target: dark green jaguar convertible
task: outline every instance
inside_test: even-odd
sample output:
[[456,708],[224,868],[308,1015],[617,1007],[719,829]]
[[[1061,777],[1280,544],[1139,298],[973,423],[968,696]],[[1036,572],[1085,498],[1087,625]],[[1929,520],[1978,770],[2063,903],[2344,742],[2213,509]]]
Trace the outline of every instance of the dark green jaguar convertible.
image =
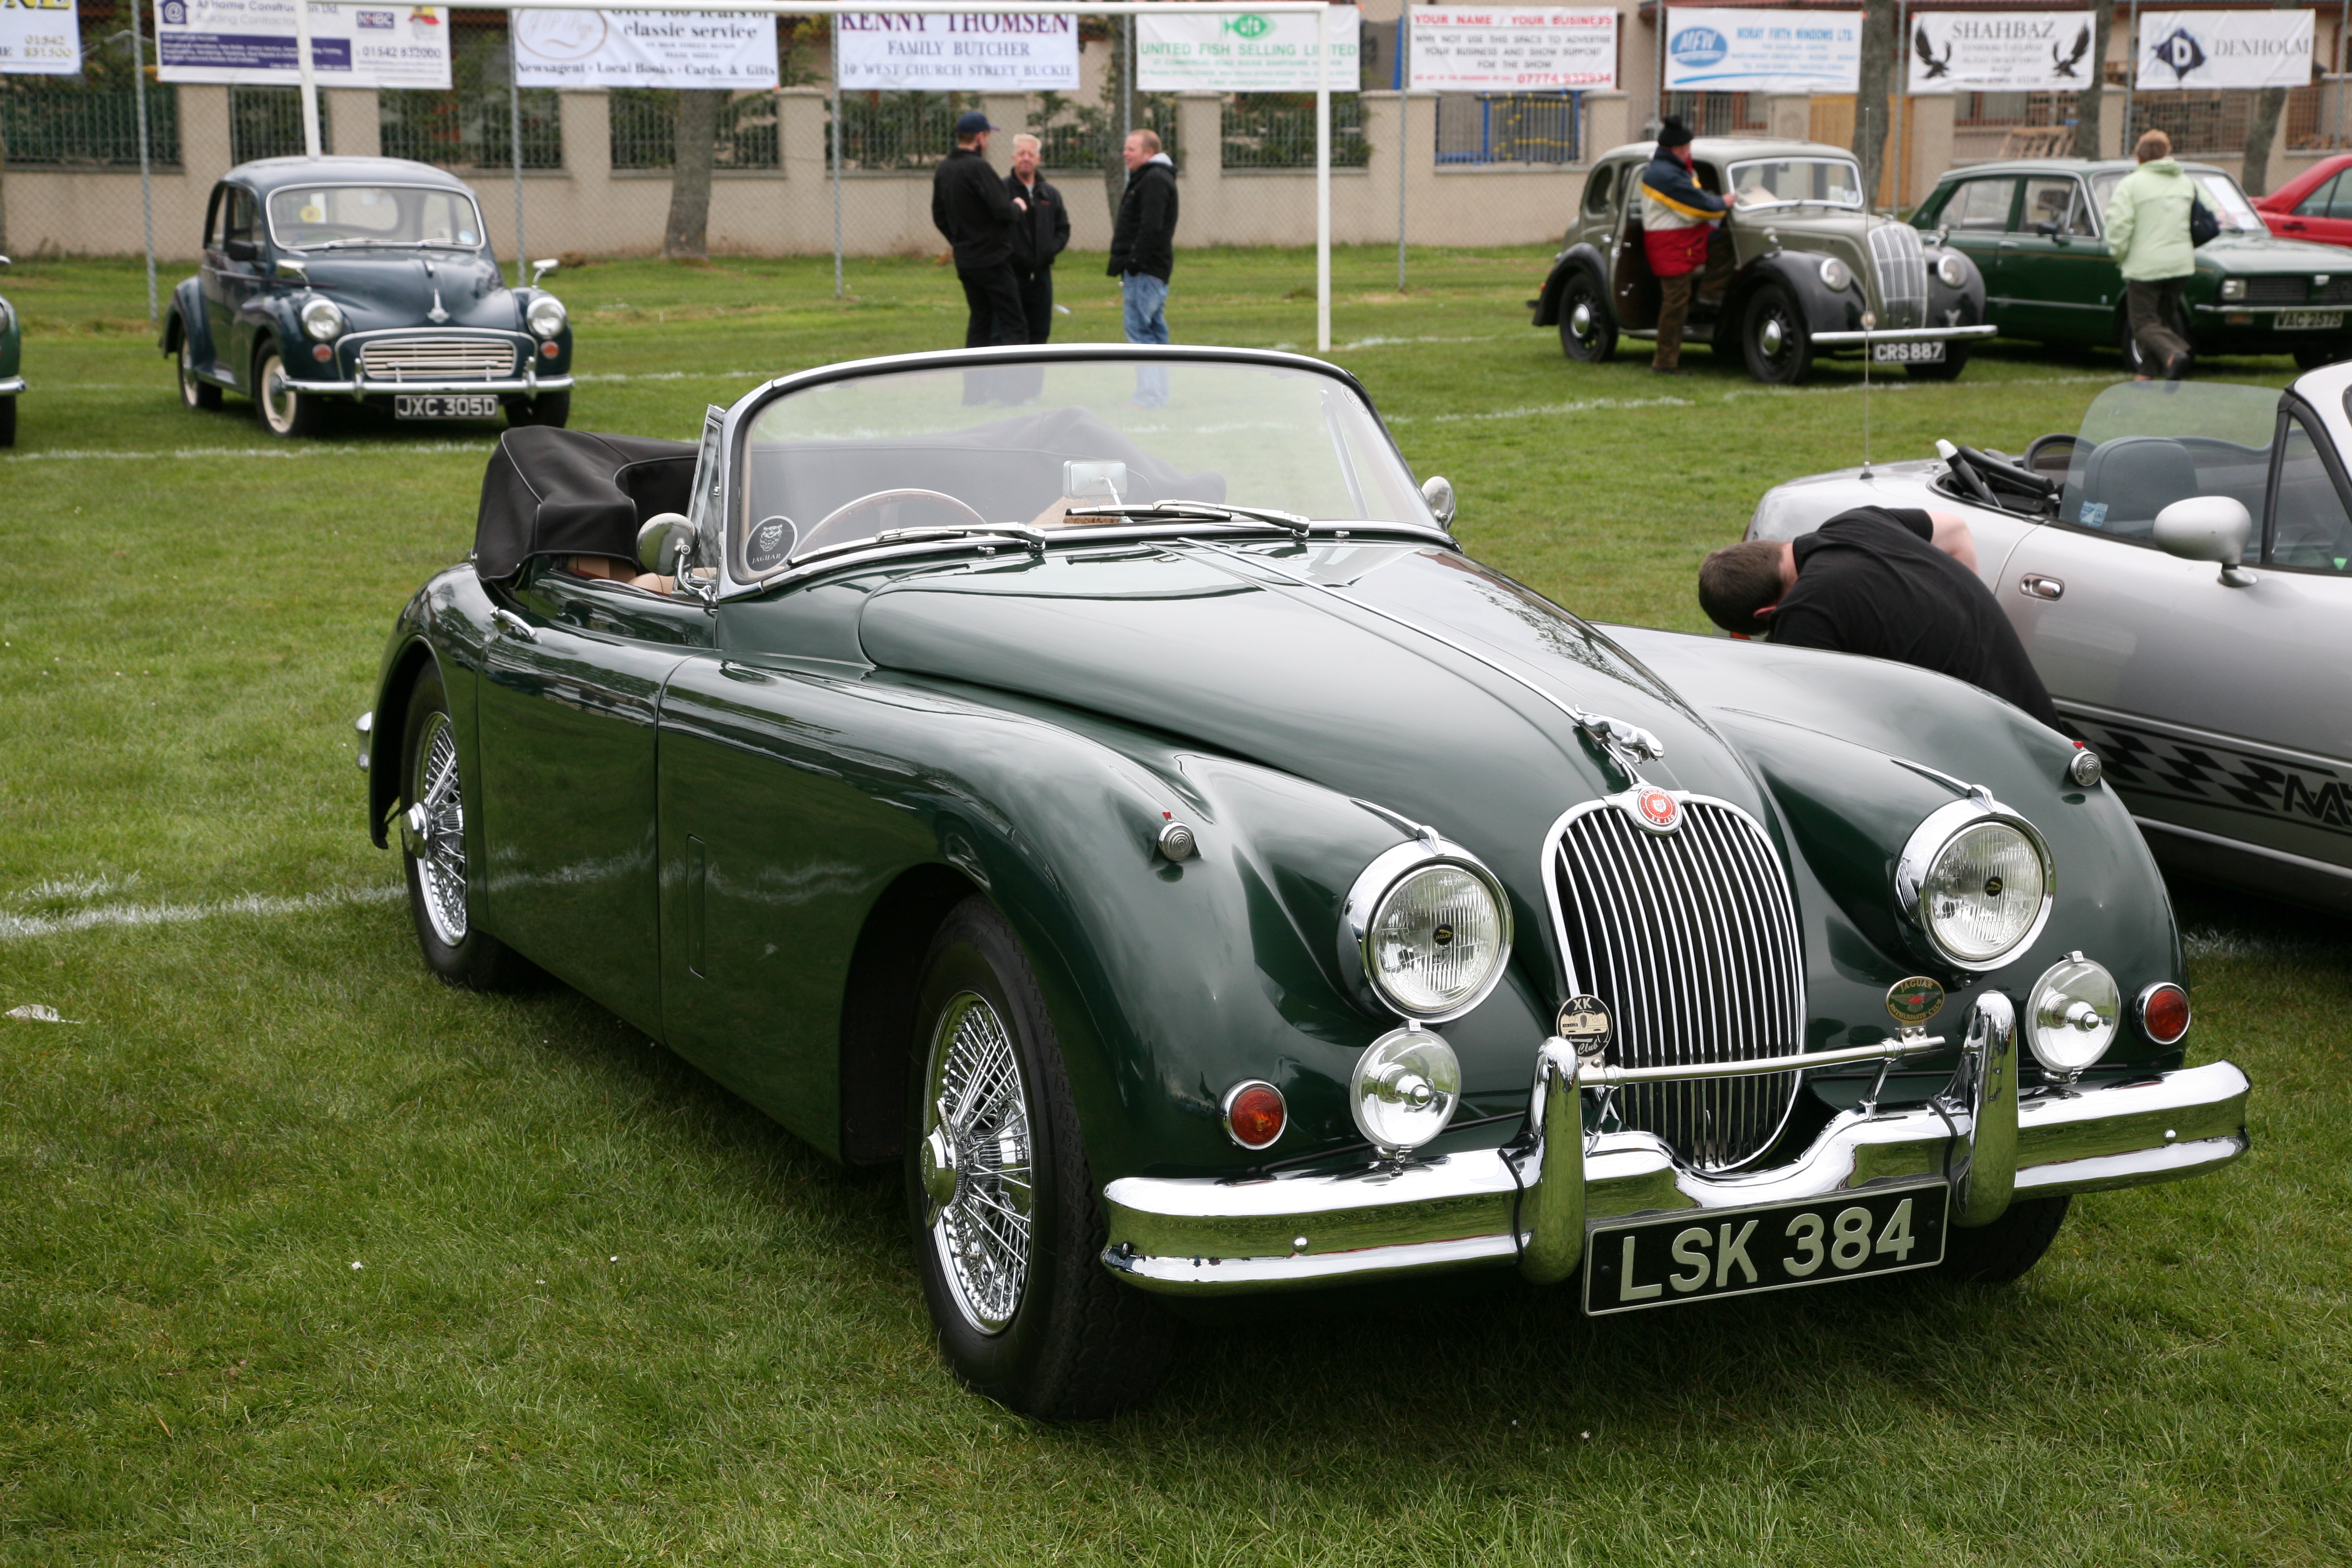
[[1445,480],[1416,484],[1360,384],[1333,367],[1284,353],[1102,345],[954,353],[836,365],[778,380],[709,415],[699,445],[528,427],[506,433],[486,477],[474,554],[425,584],[397,619],[364,737],[373,832],[401,848],[425,962],[452,984],[490,987],[539,967],[660,1039],[834,1157],[900,1166],[924,1289],[948,1361],[973,1387],[1038,1416],[1097,1415],[1142,1398],[1168,1365],[1172,1320],[1202,1300],[1489,1269],[1568,1288],[1596,1315],[1937,1267],[1956,1279],[2013,1279],[2043,1254],[2077,1193],[2200,1174],[2244,1152],[2246,1077],[2224,1060],[2185,1065],[2190,1011],[2164,886],[2095,756],[1999,700],[1931,673],[1832,655],[1591,625],[1462,553]]

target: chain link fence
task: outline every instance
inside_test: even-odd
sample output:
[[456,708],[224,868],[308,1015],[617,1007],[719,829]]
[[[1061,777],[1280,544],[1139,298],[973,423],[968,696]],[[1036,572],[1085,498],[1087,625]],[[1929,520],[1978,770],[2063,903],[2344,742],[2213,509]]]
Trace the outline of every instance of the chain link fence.
[[[113,0],[83,0],[78,14],[85,64],[77,77],[0,75],[0,163],[28,168],[71,170],[137,169],[139,165],[137,64],[132,58],[129,7]],[[149,155],[153,167],[178,168],[183,158],[176,95],[152,86],[147,95]],[[152,28],[143,22],[145,55],[152,62],[154,47]]]

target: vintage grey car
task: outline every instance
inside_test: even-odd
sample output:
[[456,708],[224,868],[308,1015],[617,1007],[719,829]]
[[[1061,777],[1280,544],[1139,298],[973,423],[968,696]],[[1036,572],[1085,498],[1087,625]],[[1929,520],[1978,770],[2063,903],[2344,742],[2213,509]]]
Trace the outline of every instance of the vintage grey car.
[[[1720,306],[1694,300],[1686,333],[1691,341],[1710,340],[1717,354],[1740,354],[1758,381],[1786,384],[1803,381],[1819,353],[1862,355],[1930,380],[1956,378],[1964,368],[1970,343],[1997,331],[1985,321],[1985,284],[1971,258],[1934,237],[1866,210],[1859,168],[1848,150],[1811,142],[1703,136],[1691,144],[1696,178],[1706,190],[1737,193],[1718,241],[1733,247],[1737,271]],[[1643,252],[1639,178],[1654,148],[1645,142],[1614,148],[1595,164],[1535,310],[1534,325],[1558,327],[1565,354],[1580,362],[1607,361],[1621,337],[1654,339],[1660,289]]]
[[2352,485],[2347,485],[2352,364],[2306,373],[2287,390],[2210,383],[2120,383],[2096,396],[2075,433],[2042,436],[2021,459],[1941,441],[1942,458],[1801,479],[1767,492],[1748,525],[1749,538],[1793,538],[1855,504],[1938,507],[1965,515],[1974,533],[1981,574],[2006,610],[2068,725],[2095,750],[2162,864],[2185,872],[2318,907],[2352,911],[2352,690],[2344,675],[2352,643]]

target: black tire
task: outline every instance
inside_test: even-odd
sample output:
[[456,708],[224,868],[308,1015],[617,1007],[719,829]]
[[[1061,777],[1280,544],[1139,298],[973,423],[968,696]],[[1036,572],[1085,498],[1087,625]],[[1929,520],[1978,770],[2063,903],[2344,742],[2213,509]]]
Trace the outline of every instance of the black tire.
[[2299,345],[2293,350],[2294,360],[2301,371],[2309,372],[2352,358],[2352,340],[2337,339]]
[[183,329],[177,351],[178,374],[184,406],[191,410],[215,410],[222,406],[223,395],[221,388],[198,378],[195,372],[192,335]]
[[[414,921],[426,966],[444,983],[461,988],[488,991],[512,988],[532,973],[526,963],[474,922],[470,910],[462,826],[466,800],[447,700],[437,669],[427,668],[411,691],[400,754],[400,792],[394,835],[400,847]],[[447,774],[446,787],[436,788],[445,762]]]
[[[1579,267],[1565,281],[1560,297],[1559,331],[1565,356],[1580,363],[1603,363],[1613,357],[1619,335],[1604,290],[1590,270]],[[1586,315],[1580,327],[1576,314],[1580,308]]]
[[524,397],[513,397],[503,400],[508,426],[541,426],[557,428],[564,428],[568,422],[572,393],[569,389],[541,394],[534,399]]
[[2033,1268],[2052,1246],[2070,1208],[2070,1196],[2015,1200],[2001,1218],[1979,1227],[1948,1226],[1945,1256],[1937,1271],[1947,1279],[1969,1283],[2000,1284],[2015,1280]]
[[[1173,1354],[1173,1325],[1156,1302],[1116,1280],[1099,1260],[1108,1240],[1053,1023],[1012,928],[987,900],[974,895],[954,908],[935,936],[923,963],[910,1055],[906,1173],[909,1218],[924,1293],[944,1359],[965,1385],[1021,1413],[1047,1421],[1106,1417],[1148,1398]],[[952,1092],[967,1080],[1007,1087],[971,1098]],[[963,1106],[961,1116],[941,1116],[942,1100]],[[1011,1227],[1026,1205],[1026,1236]]]
[[1813,354],[1807,322],[1792,296],[1781,285],[1768,282],[1752,294],[1742,315],[1741,343],[1748,368],[1754,378],[1768,384],[1790,385],[1802,382],[1810,372]]
[[1957,380],[1966,369],[1971,348],[1965,343],[1955,342],[1947,344],[1945,360],[1941,363],[1906,364],[1906,371],[1909,378],[1933,382],[1946,382]]
[[0,447],[13,447],[16,443],[17,419],[16,396],[0,397]]
[[314,395],[302,394],[283,375],[284,363],[276,344],[266,341],[257,350],[250,388],[256,411],[266,430],[290,440],[318,436],[323,428],[325,410],[322,401]]

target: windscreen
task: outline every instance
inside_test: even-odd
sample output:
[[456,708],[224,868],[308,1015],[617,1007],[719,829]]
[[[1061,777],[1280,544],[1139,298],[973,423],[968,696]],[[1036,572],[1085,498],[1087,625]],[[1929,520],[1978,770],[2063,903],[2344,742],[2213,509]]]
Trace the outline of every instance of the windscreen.
[[[2189,171],[2200,200],[2213,213],[2223,234],[2237,232],[2262,234],[2267,231],[2264,224],[2231,177],[2218,171]],[[2093,200],[2103,216],[2117,184],[2126,177],[2122,172],[2108,172],[2093,176]]]
[[272,233],[280,247],[298,249],[325,249],[382,246],[432,246],[474,248],[480,244],[481,228],[474,204],[467,193],[431,187],[373,185],[337,185],[287,188],[271,193],[268,205]]
[[1072,508],[1188,502],[1269,509],[1317,520],[1434,523],[1423,500],[1369,406],[1346,384],[1318,371],[1253,363],[1099,359],[888,372],[824,384],[777,398],[753,416],[744,449],[746,509],[735,518],[734,572],[753,580],[814,553],[916,531],[1010,525],[1070,529],[1121,524],[1121,516],[1069,516]]
[[1754,206],[1806,202],[1856,207],[1862,205],[1861,183],[1857,165],[1845,160],[1795,158],[1738,163],[1731,166],[1731,182],[1741,206]]
[[2128,538],[2149,539],[2157,513],[2172,501],[2201,495],[2228,495],[2241,500],[2253,516],[2261,517],[2281,394],[2274,389],[2205,382],[2127,382],[2110,387],[2093,401],[2080,426],[2061,499],[2060,521]]

